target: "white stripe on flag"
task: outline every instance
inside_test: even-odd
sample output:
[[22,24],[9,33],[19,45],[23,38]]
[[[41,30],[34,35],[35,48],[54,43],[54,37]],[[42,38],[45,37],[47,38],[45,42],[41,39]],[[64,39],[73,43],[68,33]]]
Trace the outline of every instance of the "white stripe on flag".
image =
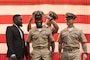
[[[80,29],[86,34],[90,34],[90,24],[82,24],[78,23],[80,24],[74,24],[75,27]],[[7,26],[11,26],[13,24],[0,24],[0,34],[5,34],[6,28]],[[58,23],[59,29],[58,33],[60,33],[60,31],[66,27],[67,27],[66,23]],[[23,30],[25,34],[28,34],[27,29],[27,24],[23,24],[22,30]],[[36,25],[34,24],[32,24],[32,27]]]
[[88,5],[52,5],[45,4],[41,5],[1,5],[0,8],[0,15],[11,15],[18,14],[27,15],[31,15],[33,11],[40,10],[44,12],[45,12],[46,15],[49,11],[54,11],[58,14],[65,14],[67,12],[71,12],[75,14],[84,15],[90,15],[90,6]]

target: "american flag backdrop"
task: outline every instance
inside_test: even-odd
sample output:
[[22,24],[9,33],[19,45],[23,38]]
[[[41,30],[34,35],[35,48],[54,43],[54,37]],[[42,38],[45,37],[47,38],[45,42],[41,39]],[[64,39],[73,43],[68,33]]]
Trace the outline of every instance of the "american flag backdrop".
[[[54,60],[58,60],[58,44],[57,39],[58,35],[62,29],[66,27],[67,26],[65,22],[65,14],[66,12],[70,12],[75,14],[79,17],[75,20],[75,24],[74,24],[77,28],[82,29],[88,41],[87,42],[88,58],[88,60],[90,60],[90,0],[0,0],[0,60],[7,60],[6,54],[7,50],[6,41],[5,33],[6,29],[7,26],[12,25],[13,21],[12,23],[12,16],[15,14],[21,14],[23,18],[23,26],[22,28],[25,34],[24,33],[25,38],[25,40],[28,34],[27,30],[27,26],[29,18],[31,15],[33,11],[40,10],[44,12],[46,15],[49,11],[53,11],[57,13],[59,18],[60,19],[56,20],[57,23],[59,27],[59,29],[58,33],[54,35],[55,43],[55,53],[53,59]],[[82,57],[83,55],[82,46],[80,49],[82,53]],[[32,26],[34,26],[35,25],[33,20],[32,22]],[[45,18],[44,21],[45,23]],[[31,50],[32,52],[32,49]]]

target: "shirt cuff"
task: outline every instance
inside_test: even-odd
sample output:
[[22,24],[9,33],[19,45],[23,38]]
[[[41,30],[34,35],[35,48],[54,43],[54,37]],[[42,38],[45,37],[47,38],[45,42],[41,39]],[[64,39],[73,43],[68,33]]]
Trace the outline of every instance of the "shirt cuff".
[[16,56],[16,54],[11,54],[11,57]]

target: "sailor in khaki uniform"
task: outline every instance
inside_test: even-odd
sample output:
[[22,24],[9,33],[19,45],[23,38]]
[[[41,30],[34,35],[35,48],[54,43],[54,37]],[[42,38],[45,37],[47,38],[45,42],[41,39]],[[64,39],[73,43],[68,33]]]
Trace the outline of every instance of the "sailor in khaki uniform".
[[[87,58],[87,54],[86,43],[87,41],[84,34],[83,34],[82,30],[80,30],[73,26],[74,20],[76,19],[76,15],[75,15],[71,13],[66,13],[66,20],[68,27],[62,30],[59,35],[58,39],[59,45],[59,60],[61,57],[61,60],[81,60],[81,53],[79,49],[80,49],[79,40],[81,42],[84,53],[84,59],[86,60]],[[63,54],[60,56],[61,49],[63,49]]]
[[[53,11],[49,11],[48,15],[46,15],[41,11],[39,11],[46,19],[46,21],[43,25],[43,27],[45,27],[51,30],[51,31],[54,36],[55,32],[56,34],[59,28],[56,22],[54,21],[58,19],[58,15],[54,12]],[[34,11],[32,15],[29,20],[29,22],[27,28],[28,31],[32,28],[34,27],[31,27],[31,22],[34,17],[33,18],[34,14],[36,14],[38,11]],[[51,45],[51,43],[49,43],[49,49],[53,49]],[[53,52],[51,57],[53,58],[54,53]],[[50,19],[51,17],[52,19],[53,20]],[[51,47],[50,48],[50,46],[51,46]],[[41,60],[42,60],[42,59],[41,58]]]
[[[58,15],[54,12],[53,11],[49,11],[48,14],[52,19],[53,20],[47,19],[46,20],[46,21],[44,25],[43,26],[51,30],[51,31],[54,36],[55,32],[56,34],[59,28],[56,22],[54,21],[58,19]],[[49,49],[53,49],[50,47],[52,47],[50,42],[49,45]],[[53,60],[53,57],[54,53],[53,53],[52,58]]]
[[42,21],[43,23],[42,19],[42,15],[38,12],[39,13],[35,14],[35,19],[36,27],[35,27],[31,29],[30,29],[28,37],[26,41],[27,45],[28,45],[29,42],[32,41],[32,45],[33,49],[32,54],[32,60],[40,60],[42,58],[44,60],[51,60],[51,52],[54,52],[54,48],[50,53],[50,50],[48,48],[48,44],[51,43],[53,48],[55,47],[54,42],[54,41],[51,31],[49,29],[42,26]]

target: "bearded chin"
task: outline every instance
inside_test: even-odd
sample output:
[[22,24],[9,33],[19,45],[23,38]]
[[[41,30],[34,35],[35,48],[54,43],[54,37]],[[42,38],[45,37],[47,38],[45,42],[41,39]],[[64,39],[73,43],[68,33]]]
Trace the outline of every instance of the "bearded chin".
[[42,28],[42,24],[37,24],[37,28]]
[[38,26],[37,24],[37,28],[42,28],[42,26]]
[[15,24],[18,26],[21,26],[22,28],[22,24],[20,23]]

